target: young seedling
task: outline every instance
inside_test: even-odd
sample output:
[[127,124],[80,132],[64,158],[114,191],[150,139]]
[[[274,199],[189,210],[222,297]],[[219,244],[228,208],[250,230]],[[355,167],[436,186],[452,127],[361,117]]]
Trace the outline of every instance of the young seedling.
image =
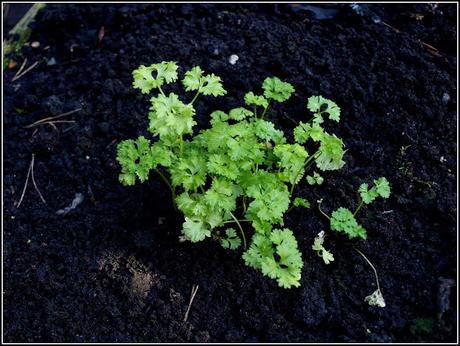
[[374,185],[370,190],[367,183],[361,184],[358,190],[360,197],[360,203],[353,213],[348,208],[341,207],[334,211],[329,217],[321,208],[322,199],[318,200],[318,208],[321,213],[330,220],[330,226],[332,230],[344,233],[348,235],[349,239],[352,239],[358,237],[365,239],[367,238],[367,233],[363,226],[360,225],[356,220],[356,216],[364,204],[368,205],[374,201],[377,197],[388,198],[390,195],[390,185],[384,176],[375,180],[374,181]]
[[335,260],[332,253],[324,248],[323,244],[324,242],[325,235],[324,231],[320,231],[317,236],[314,240],[314,244],[312,245],[312,249],[316,251],[321,258],[322,256],[322,258],[326,265]]
[[[184,214],[183,239],[196,242],[211,238],[219,241],[224,248],[237,249],[242,245],[244,262],[278,282],[279,286],[286,288],[299,286],[303,262],[293,232],[286,228],[282,228],[284,215],[291,206],[310,207],[307,200],[293,197],[296,185],[313,165],[322,171],[340,169],[344,163],[342,159],[345,152],[341,140],[321,127],[319,119],[328,114],[330,120],[339,121],[340,110],[334,102],[318,96],[308,98],[308,108],[315,114],[309,122],[299,124],[294,130],[295,143],[288,143],[283,132],[275,127],[273,123],[265,119],[274,103],[287,101],[295,90],[291,84],[276,77],[266,78],[262,85],[263,93],[259,95],[249,91],[244,98],[247,107],[237,107],[227,111],[217,110],[210,114],[210,127],[198,132],[194,131],[196,111],[194,105],[199,96],[224,96],[226,92],[219,77],[205,72],[197,66],[186,72],[182,81],[185,90],[195,93],[186,104],[176,93],[164,93],[163,86],[178,80],[178,65],[172,61],[140,67],[133,72],[134,81],[133,86],[146,95],[155,90],[159,92],[150,99],[149,131],[155,138],[152,142],[143,136],[119,142],[117,158],[121,166],[120,182],[125,185],[132,185],[137,181],[146,182],[151,171],[156,172],[169,187],[175,205]],[[310,154],[304,145],[311,140],[317,150]],[[245,233],[252,228],[253,234],[248,245]]]
[[306,177],[308,184],[313,185],[320,185],[322,184],[324,180],[322,176],[319,173],[315,172],[314,171],[313,175],[309,175]]
[[371,267],[373,269],[376,281],[377,287],[377,289],[371,294],[365,297],[364,301],[368,303],[371,306],[385,307],[386,305],[383,295],[380,288],[377,271],[373,264],[371,262],[361,251],[356,248],[354,248],[366,261]]

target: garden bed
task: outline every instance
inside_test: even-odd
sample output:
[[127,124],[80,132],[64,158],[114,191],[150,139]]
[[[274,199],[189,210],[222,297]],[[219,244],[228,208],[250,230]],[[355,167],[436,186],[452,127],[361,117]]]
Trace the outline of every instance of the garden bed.
[[[363,5],[356,9],[347,4],[329,6],[325,12],[308,6],[215,4],[49,5],[38,13],[29,42],[14,59],[18,65],[4,70],[4,328],[5,342],[367,342],[456,341],[456,211],[456,5]],[[327,266],[310,247],[317,233],[330,228],[316,208],[292,210],[284,222],[295,233],[304,261],[300,288],[284,289],[243,263],[240,250],[233,253],[210,240],[195,244],[178,241],[184,216],[174,211],[168,189],[153,173],[149,182],[125,188],[118,182],[117,142],[147,134],[149,96],[132,89],[132,71],[139,66],[165,60],[177,61],[183,72],[196,65],[221,77],[228,94],[223,98],[200,99],[197,103],[198,129],[207,127],[209,112],[241,106],[245,92],[258,89],[266,76],[277,76],[293,84],[297,90],[288,102],[276,106],[269,117],[287,133],[307,117],[306,98],[318,94],[336,101],[342,110],[341,122],[328,126],[343,139],[347,150],[344,169],[324,174],[325,182],[313,190],[304,182],[297,192],[312,202],[323,197],[325,210],[356,205],[358,185],[384,175],[393,187],[390,199],[372,204],[360,218],[368,233],[368,239],[351,242],[341,235],[329,233],[327,240],[336,260]],[[361,248],[378,270],[386,308],[370,307],[363,299],[376,289],[372,270],[351,246]],[[35,182],[46,203],[42,201],[31,180],[18,208],[32,156]],[[59,120],[73,121],[25,127],[40,119],[75,111]],[[187,320],[183,322],[193,285],[199,286]],[[11,81],[26,57],[26,68],[38,62],[28,73]],[[71,204],[78,193],[84,200],[68,213],[56,213]],[[228,58],[235,54],[239,59],[232,65]]]

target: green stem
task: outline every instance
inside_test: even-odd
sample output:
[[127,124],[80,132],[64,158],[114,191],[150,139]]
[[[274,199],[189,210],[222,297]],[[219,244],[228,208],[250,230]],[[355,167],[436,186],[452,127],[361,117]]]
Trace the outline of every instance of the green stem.
[[[244,219],[241,219],[237,221],[241,222],[252,222],[252,220]],[[228,220],[230,221],[225,221],[224,224],[232,223],[236,223],[235,222],[234,220]]]
[[180,146],[180,155],[182,158],[183,150],[183,137],[181,134],[180,138],[180,142],[179,140]]
[[240,223],[236,217],[235,217],[233,213],[229,212],[229,213],[234,220],[237,224],[240,230],[242,236],[244,249],[246,249],[247,245],[246,247],[246,240],[244,232],[242,227]]
[[200,93],[200,92],[199,88],[198,90],[194,97],[190,103],[190,105],[194,105],[193,104],[196,100]]
[[[295,177],[294,181],[296,181],[298,177],[303,170],[306,172],[308,168],[310,168],[314,161],[311,161],[316,158],[316,157],[319,152],[319,149],[317,152],[308,158],[305,162],[303,166],[298,172]],[[291,187],[290,192],[291,196],[293,192],[296,185],[296,183],[294,183]]]
[[155,169],[155,170],[167,185],[169,188],[170,189],[173,201],[174,205],[175,204],[175,200],[176,196],[174,188],[172,186],[167,178],[163,175],[159,169]]
[[356,216],[358,212],[359,212],[363,205],[363,200],[361,199],[360,203],[354,213],[353,216]]
[[291,204],[291,208],[290,206],[287,211],[284,213],[288,213],[296,206],[292,205]]
[[161,94],[165,97],[166,97],[166,96],[161,87],[160,85],[158,88]]
[[243,209],[246,214],[247,209],[246,202],[246,196],[244,195],[242,200],[243,204]]
[[330,220],[330,217],[321,209],[321,205],[322,201],[321,200],[318,204],[318,208],[321,213]]
[[272,99],[268,99],[267,107],[265,108],[261,116],[261,119],[263,119],[269,107],[271,100]]

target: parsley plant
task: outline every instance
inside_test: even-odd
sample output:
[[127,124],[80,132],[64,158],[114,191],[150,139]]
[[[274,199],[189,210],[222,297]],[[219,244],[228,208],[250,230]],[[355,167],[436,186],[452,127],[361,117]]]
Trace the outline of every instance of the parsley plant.
[[[326,117],[338,123],[341,109],[333,102],[320,96],[311,96],[306,107],[314,114],[310,121],[300,123],[294,130],[295,143],[288,143],[284,133],[265,118],[272,103],[287,101],[295,90],[292,85],[275,77],[266,78],[262,85],[263,93],[258,95],[250,91],[244,96],[245,106],[231,109],[227,111],[217,110],[210,114],[210,127],[197,133],[193,130],[196,112],[194,105],[199,96],[224,96],[226,92],[219,77],[205,72],[197,66],[186,72],[181,82],[185,90],[195,93],[187,104],[173,92],[166,94],[161,87],[178,80],[177,63],[169,61],[147,66],[141,66],[133,72],[134,81],[133,86],[146,95],[154,90],[158,93],[150,99],[149,132],[156,138],[153,142],[142,136],[136,139],[125,140],[118,144],[117,159],[121,166],[120,182],[125,185],[133,185],[137,180],[143,182],[147,180],[151,171],[157,173],[170,188],[175,205],[184,214],[183,237],[193,243],[209,238],[217,239],[224,248],[235,249],[244,246],[243,259],[248,266],[261,270],[264,275],[276,280],[282,288],[299,287],[303,263],[293,231],[283,227],[283,215],[294,206],[310,207],[307,200],[293,197],[294,189],[313,165],[323,171],[340,169],[344,164],[343,158],[344,152],[342,140],[326,131],[321,125]],[[307,178],[310,184],[322,184],[323,178],[316,172]],[[316,150],[307,152],[306,143],[311,140]],[[253,234],[248,246],[245,233],[252,229]]]

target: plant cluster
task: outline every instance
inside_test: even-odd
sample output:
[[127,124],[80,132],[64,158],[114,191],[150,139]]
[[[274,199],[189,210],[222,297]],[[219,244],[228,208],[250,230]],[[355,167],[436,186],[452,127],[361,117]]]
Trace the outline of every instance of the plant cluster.
[[[156,172],[170,188],[175,205],[184,215],[183,234],[186,239],[196,243],[210,237],[219,241],[224,248],[235,249],[243,245],[244,249],[243,258],[247,265],[262,271],[264,275],[276,280],[281,287],[299,286],[303,261],[293,232],[283,226],[283,215],[294,206],[310,207],[308,201],[292,195],[296,186],[314,165],[321,171],[336,170],[343,166],[344,145],[341,139],[325,130],[322,125],[326,119],[338,122],[340,118],[340,108],[333,102],[321,96],[313,96],[308,99],[307,108],[313,115],[309,121],[300,123],[293,131],[295,143],[288,143],[285,134],[266,118],[271,104],[288,100],[295,90],[292,85],[275,77],[266,78],[263,82],[261,95],[250,91],[244,96],[245,106],[231,109],[227,111],[218,110],[210,113],[210,127],[195,134],[192,128],[196,125],[194,104],[199,96],[224,96],[226,92],[219,77],[212,74],[207,74],[198,66],[186,72],[181,82],[186,91],[195,92],[189,103],[184,102],[173,92],[166,94],[163,89],[165,85],[179,80],[176,62],[163,62],[146,67],[141,66],[133,72],[134,81],[133,86],[146,95],[155,89],[159,93],[150,99],[149,132],[157,139],[153,142],[142,136],[119,143],[117,157],[122,169],[119,180],[125,185],[133,185],[138,179],[141,183],[147,180],[151,171]],[[309,184],[321,184],[323,179],[317,171],[306,177]],[[246,243],[245,224],[250,224],[254,232],[248,247]],[[334,220],[339,219],[334,213]]]

